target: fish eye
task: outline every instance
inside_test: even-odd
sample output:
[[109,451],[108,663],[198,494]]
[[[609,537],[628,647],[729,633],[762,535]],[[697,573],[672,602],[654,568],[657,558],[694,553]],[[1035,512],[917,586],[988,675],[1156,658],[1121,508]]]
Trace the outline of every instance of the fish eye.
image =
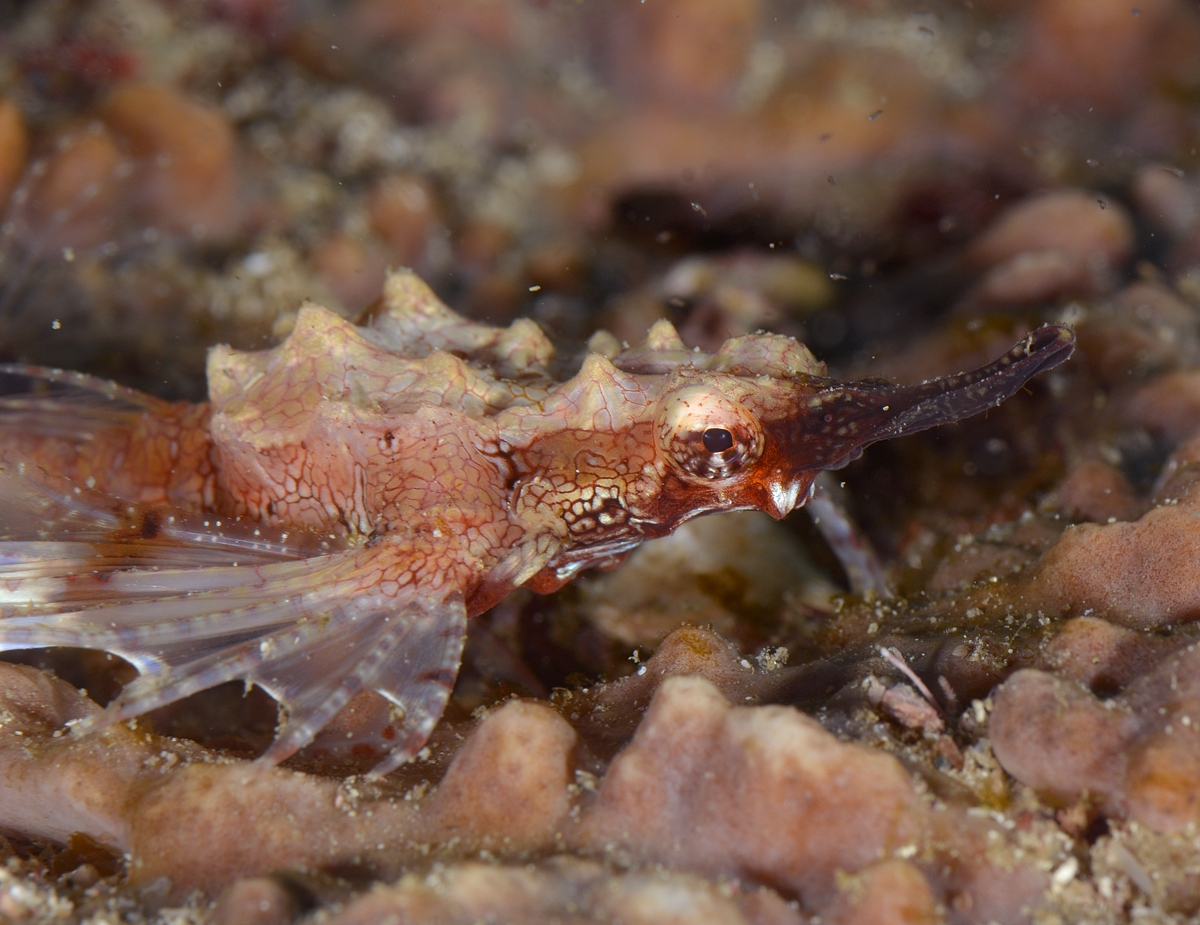
[[758,459],[762,452],[763,440],[761,428],[755,416],[742,405],[715,389],[705,386],[689,386],[667,396],[659,414],[659,443],[672,463],[691,475],[710,480],[730,478]]
[[734,445],[733,435],[725,428],[710,428],[705,430],[702,439],[705,449],[712,453],[721,453],[732,449]]

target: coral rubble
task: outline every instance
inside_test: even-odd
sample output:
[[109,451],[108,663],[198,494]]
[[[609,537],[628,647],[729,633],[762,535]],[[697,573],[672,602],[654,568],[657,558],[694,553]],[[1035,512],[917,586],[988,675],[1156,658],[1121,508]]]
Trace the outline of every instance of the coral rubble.
[[207,348],[257,349],[292,332],[302,300],[315,299],[346,318],[370,314],[389,266],[412,266],[453,307],[492,324],[530,315],[552,333],[565,367],[584,345],[610,356],[666,318],[691,349],[767,328],[802,339],[840,377],[914,381],[981,365],[1042,321],[1074,326],[1076,357],[985,417],[874,448],[832,482],[881,560],[890,588],[861,594],[803,511],[778,525],[751,513],[703,519],[548,598],[522,590],[472,623],[463,672],[443,722],[417,760],[379,781],[360,776],[376,761],[369,736],[391,720],[376,701],[355,699],[315,744],[278,769],[253,763],[271,740],[276,706],[260,691],[227,686],[93,736],[68,731],[116,695],[132,666],[80,651],[9,654],[0,666],[0,919],[13,922],[310,923],[442,922],[952,923],[1185,922],[1200,914],[1200,653],[1200,174],[1200,12],[1183,0],[935,3],[627,0],[599,4],[497,0],[305,2],[278,0],[35,2],[0,5],[0,360],[80,369],[172,398],[201,397]]

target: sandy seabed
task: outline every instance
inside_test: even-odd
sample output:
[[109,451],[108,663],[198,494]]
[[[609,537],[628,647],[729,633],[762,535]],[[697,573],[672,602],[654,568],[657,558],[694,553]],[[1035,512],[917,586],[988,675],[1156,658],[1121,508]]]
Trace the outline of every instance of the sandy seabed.
[[[1200,598],[1200,12],[1185,0],[939,3],[664,0],[287,3],[277,0],[38,2],[0,7],[0,351],[4,359],[81,369],[168,397],[202,398],[204,351],[216,342],[255,349],[288,333],[305,298],[352,318],[378,295],[387,266],[411,266],[459,311],[497,324],[530,315],[568,346],[603,328],[632,343],[664,317],[695,347],[765,328],[800,337],[839,375],[913,381],[982,364],[1043,320],[1075,326],[1077,355],[988,416],[875,448],[838,475],[845,503],[880,553],[895,595],[856,596],[804,512],[779,525],[754,513],[705,518],[546,599],[521,591],[476,622],[451,708],[421,759],[379,783],[360,776],[376,756],[352,749],[312,749],[277,770],[250,763],[270,740],[275,713],[263,694],[224,689],[93,737],[63,735],[63,724],[110,700],[132,669],[102,655],[37,652],[0,666],[0,918],[17,922],[690,922],[1187,922],[1200,912],[1200,661],[1195,645]],[[338,731],[371,720],[348,712]]]

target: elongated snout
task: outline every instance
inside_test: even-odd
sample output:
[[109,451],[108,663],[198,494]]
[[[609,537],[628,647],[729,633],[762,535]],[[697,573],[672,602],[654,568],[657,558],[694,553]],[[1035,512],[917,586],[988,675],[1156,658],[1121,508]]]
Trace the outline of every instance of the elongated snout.
[[780,491],[799,483],[798,472],[839,468],[856,458],[872,443],[952,423],[997,406],[1020,389],[1030,378],[1065,361],[1074,350],[1075,333],[1066,326],[1049,324],[1034,330],[998,360],[972,371],[933,379],[916,385],[895,385],[871,382],[845,383],[829,380],[811,380],[798,399],[798,407],[784,419],[765,423],[771,452],[775,459],[775,470],[781,472]]

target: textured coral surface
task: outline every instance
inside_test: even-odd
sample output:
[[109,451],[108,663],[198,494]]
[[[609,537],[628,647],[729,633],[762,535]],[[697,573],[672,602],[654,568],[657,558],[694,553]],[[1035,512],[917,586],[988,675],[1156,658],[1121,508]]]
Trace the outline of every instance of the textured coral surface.
[[328,307],[327,324],[374,318],[388,267],[411,266],[456,311],[493,325],[531,316],[551,334],[561,381],[585,348],[612,357],[665,318],[702,351],[763,328],[798,337],[838,376],[912,382],[982,365],[1042,321],[1075,326],[1076,356],[985,417],[871,448],[829,484],[879,555],[892,593],[858,593],[804,510],[779,523],[750,512],[700,519],[548,597],[521,590],[470,623],[463,670],[443,720],[417,759],[377,782],[362,777],[378,757],[363,733],[389,723],[375,706],[355,700],[311,747],[276,769],[252,763],[273,740],[276,705],[259,689],[232,684],[87,737],[65,730],[114,698],[135,672],[121,660],[79,650],[9,653],[0,665],[0,919],[17,922],[395,923],[420,922],[959,923],[1188,922],[1200,913],[1200,578],[1200,12],[1186,0],[929,3],[773,0],[497,0],[298,2],[283,0],[40,0],[0,6],[0,359],[84,370],[171,399],[203,397],[207,350],[224,359],[315,333],[305,299]]

